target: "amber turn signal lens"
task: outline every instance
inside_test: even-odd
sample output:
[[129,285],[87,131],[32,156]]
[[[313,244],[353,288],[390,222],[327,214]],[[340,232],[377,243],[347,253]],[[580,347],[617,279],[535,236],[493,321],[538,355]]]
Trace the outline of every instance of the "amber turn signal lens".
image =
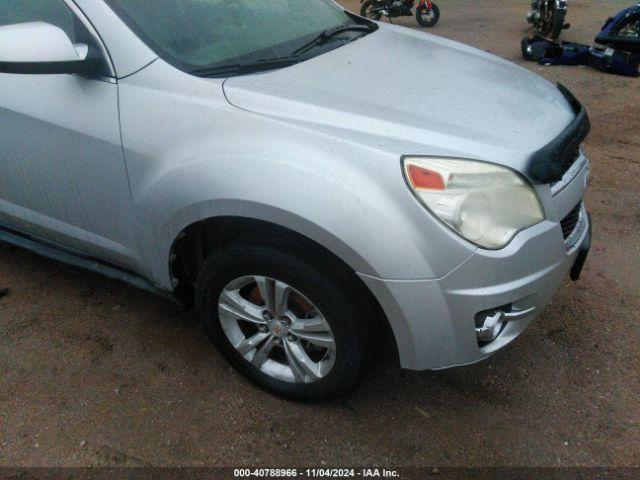
[[443,177],[437,172],[415,165],[408,165],[408,175],[413,187],[416,189],[441,190],[445,190],[445,183]]

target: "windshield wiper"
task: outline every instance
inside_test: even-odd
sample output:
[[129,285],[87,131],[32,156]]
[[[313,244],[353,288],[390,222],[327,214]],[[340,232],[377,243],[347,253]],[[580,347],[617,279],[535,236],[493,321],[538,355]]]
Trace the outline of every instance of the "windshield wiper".
[[264,71],[272,70],[289,66],[299,63],[304,59],[293,55],[285,57],[268,59],[261,59],[244,63],[239,63],[215,66],[192,70],[189,73],[196,76],[212,78],[229,76],[230,75],[238,75],[249,74]]
[[333,27],[322,32],[310,41],[303,45],[299,48],[292,52],[291,56],[298,56],[317,46],[325,44],[334,36],[341,33],[353,31],[358,32],[370,33],[376,30],[377,26],[373,24],[346,24]]
[[234,75],[241,75],[283,68],[299,63],[308,58],[300,56],[311,49],[327,42],[334,36],[338,34],[350,31],[368,33],[375,31],[379,27],[373,24],[350,24],[340,25],[326,30],[321,33],[287,56],[278,58],[260,59],[253,61],[207,67],[193,70],[188,73],[197,76],[213,78]]

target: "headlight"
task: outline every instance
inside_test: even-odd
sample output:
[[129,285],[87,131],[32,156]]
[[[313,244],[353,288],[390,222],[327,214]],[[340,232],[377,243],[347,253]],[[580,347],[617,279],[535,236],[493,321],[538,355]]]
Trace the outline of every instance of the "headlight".
[[532,186],[516,173],[510,169],[483,162],[444,158],[404,157],[403,168],[407,182],[419,200],[437,217],[461,236],[479,246],[489,249],[498,249],[504,247],[521,230],[541,222],[545,217],[538,198]]

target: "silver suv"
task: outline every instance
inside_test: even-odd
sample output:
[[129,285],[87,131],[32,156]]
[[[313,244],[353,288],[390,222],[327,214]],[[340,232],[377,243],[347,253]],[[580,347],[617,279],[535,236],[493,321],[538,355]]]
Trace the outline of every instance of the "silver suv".
[[585,110],[569,92],[497,57],[443,38],[359,18],[329,0],[179,0],[4,0],[0,20],[0,239],[71,264],[77,265],[175,299],[184,306],[195,305],[202,324],[223,356],[249,379],[275,393],[297,399],[326,399],[351,390],[378,354],[385,330],[392,333],[402,368],[437,369],[480,361],[515,339],[542,310],[568,273],[577,279],[588,252],[591,222],[582,203],[590,167],[579,146],[590,128]]

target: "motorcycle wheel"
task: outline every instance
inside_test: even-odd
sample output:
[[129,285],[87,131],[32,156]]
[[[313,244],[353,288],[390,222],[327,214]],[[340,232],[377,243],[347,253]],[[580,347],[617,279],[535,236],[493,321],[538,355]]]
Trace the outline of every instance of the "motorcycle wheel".
[[434,3],[432,3],[432,8],[430,9],[425,6],[416,8],[416,19],[420,26],[428,28],[435,26],[438,22],[440,17],[440,12],[438,6]]
[[565,21],[566,11],[557,11],[554,4],[551,11],[550,17],[546,23],[545,21],[545,28],[539,31],[543,36],[553,41],[557,40],[561,34]]
[[378,21],[381,17],[381,14],[376,10],[377,4],[376,0],[366,0],[362,5],[360,12],[360,15],[365,18]]

